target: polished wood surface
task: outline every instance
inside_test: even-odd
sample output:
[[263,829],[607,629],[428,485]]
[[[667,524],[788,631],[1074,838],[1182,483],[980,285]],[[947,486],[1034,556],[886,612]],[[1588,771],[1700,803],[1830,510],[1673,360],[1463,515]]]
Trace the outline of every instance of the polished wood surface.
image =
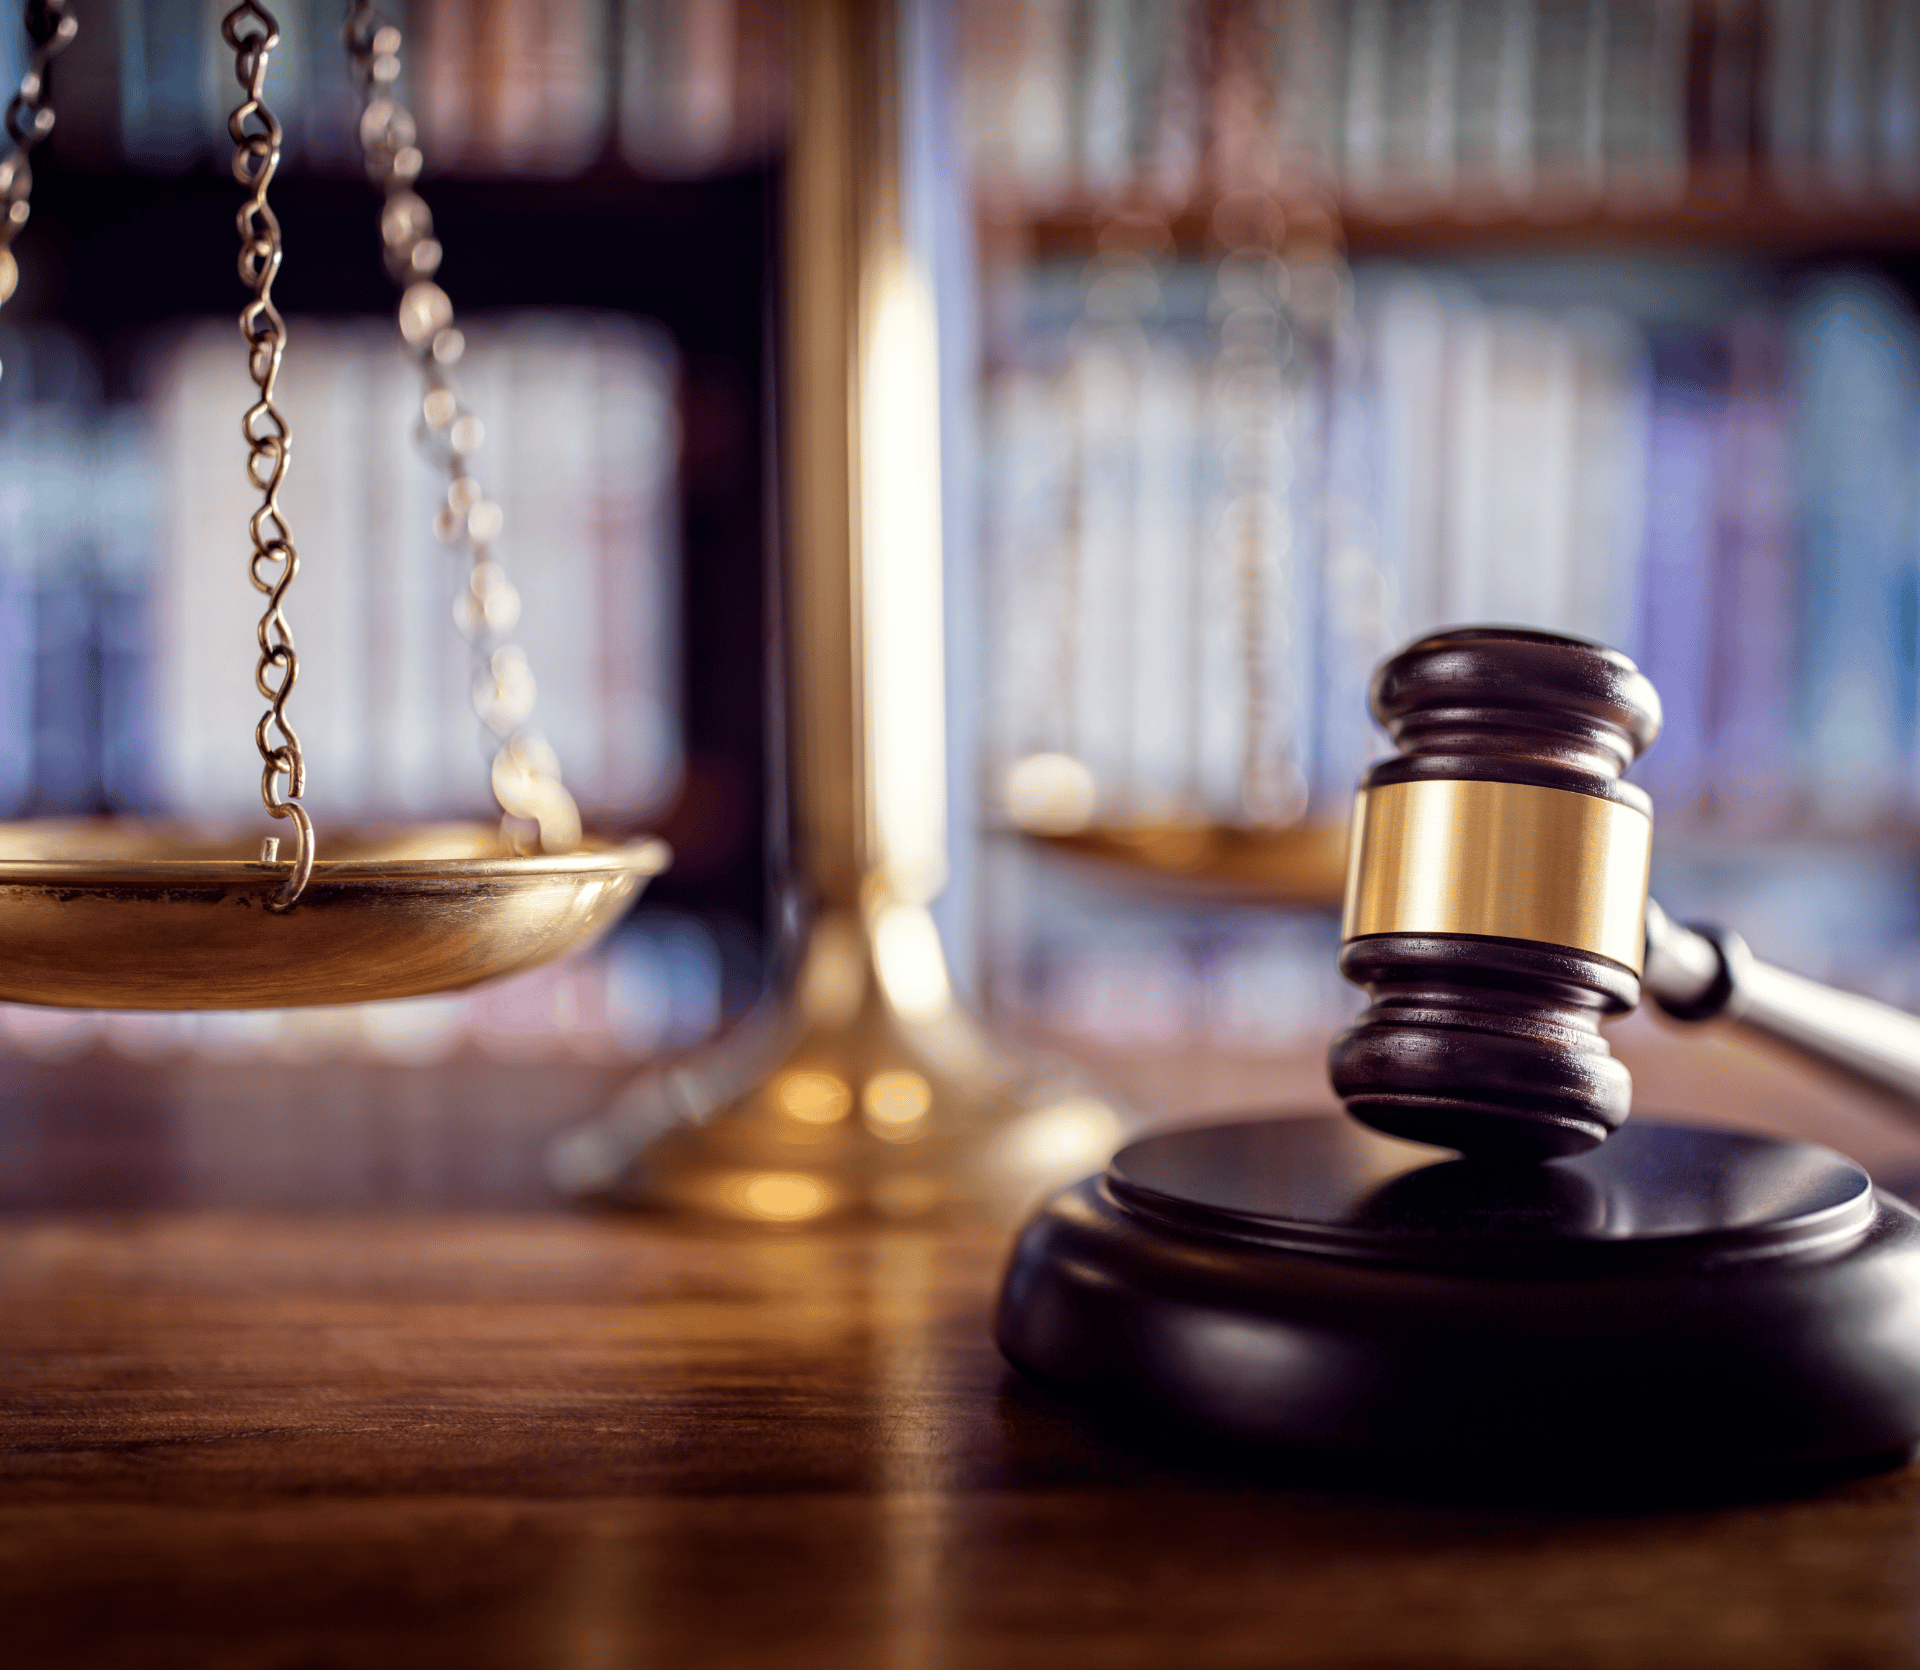
[[[1004,1228],[712,1233],[650,1219],[570,1213],[538,1181],[540,1141],[608,1094],[613,1068],[468,1060],[438,1067],[127,1061],[95,1056],[56,1065],[0,1056],[0,1407],[0,1607],[7,1663],[25,1666],[822,1666],[1694,1666],[1907,1665],[1920,1657],[1920,1472],[1908,1471],[1788,1502],[1576,1509],[1396,1496],[1391,1486],[1237,1464],[1150,1433],[1107,1431],[1013,1376],[986,1335]],[[1920,1139],[1861,1103],[1724,1044],[1677,1043],[1648,1027],[1622,1040],[1622,1057],[1673,1100],[1735,1090],[1727,1118],[1763,1125],[1811,1107],[1824,1135],[1888,1175],[1920,1159]],[[1307,1051],[1294,1061],[1105,1064],[1162,1112],[1239,1103],[1255,1085],[1327,1101]]]

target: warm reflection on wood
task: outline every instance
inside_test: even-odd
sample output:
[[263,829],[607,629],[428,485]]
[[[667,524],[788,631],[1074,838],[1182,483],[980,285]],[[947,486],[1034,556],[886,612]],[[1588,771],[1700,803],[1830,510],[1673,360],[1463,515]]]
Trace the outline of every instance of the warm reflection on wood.
[[1415,1505],[1213,1477],[1176,1451],[1138,1457],[1004,1373],[984,1335],[984,1311],[999,1249],[992,1236],[876,1231],[770,1239],[685,1234],[597,1219],[480,1217],[352,1222],[181,1215],[109,1224],[23,1222],[0,1232],[9,1439],[0,1520],[0,1584],[19,1661],[175,1664],[305,1661],[483,1665],[584,1662],[597,1643],[625,1663],[882,1665],[908,1650],[951,1664],[1657,1663],[1682,1638],[1694,1663],[1897,1662],[1910,1636],[1909,1552],[1920,1523],[1920,1485],[1906,1475],[1811,1502],[1675,1515],[1607,1517]]

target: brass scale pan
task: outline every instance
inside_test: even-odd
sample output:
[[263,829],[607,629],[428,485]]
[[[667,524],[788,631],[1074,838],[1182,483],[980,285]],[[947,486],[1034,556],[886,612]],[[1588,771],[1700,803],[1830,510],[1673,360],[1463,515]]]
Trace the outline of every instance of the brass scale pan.
[[296,908],[281,914],[268,909],[287,868],[248,857],[244,839],[220,839],[192,826],[103,819],[0,824],[0,1001],[70,1007],[179,1010],[328,1005],[459,989],[535,967],[609,930],[669,856],[665,843],[651,838],[548,855],[508,854],[489,825],[443,824],[361,834],[334,832]]

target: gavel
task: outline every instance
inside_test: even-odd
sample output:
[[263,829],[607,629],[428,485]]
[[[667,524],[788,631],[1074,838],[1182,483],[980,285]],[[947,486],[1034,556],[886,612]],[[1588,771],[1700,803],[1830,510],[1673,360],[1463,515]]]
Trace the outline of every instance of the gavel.
[[1380,666],[1370,692],[1372,711],[1400,751],[1366,772],[1357,799],[1339,967],[1372,998],[1367,1012],[1332,1044],[1329,1073],[1350,1114],[1380,1131],[1496,1162],[1556,1159],[1596,1147],[1627,1118],[1633,1086],[1597,1029],[1601,1020],[1633,1008],[1644,991],[1671,1017],[1692,1023],[1721,1017],[1914,1105],[1920,1105],[1920,1019],[1761,963],[1733,932],[1676,924],[1647,895],[1653,806],[1622,774],[1657,736],[1662,716],[1656,691],[1625,655],[1561,634],[1491,627],[1440,632],[1410,645]]
[[1330,1075],[1352,1119],[1287,1112],[1144,1133],[1093,1176],[1042,1205],[1019,1237],[1003,1285],[995,1332],[1010,1362],[1071,1397],[1145,1409],[1220,1436],[1321,1455],[1547,1482],[1696,1479],[1713,1489],[1902,1465],[1920,1446],[1920,1218],[1847,1157],[1807,1142],[1629,1115],[1632,1085],[1598,1028],[1647,993],[1682,1020],[1726,1016],[1920,1103],[1920,1021],[1757,963],[1734,935],[1675,926],[1647,898],[1653,807],[1622,775],[1659,732],[1656,692],[1626,656],[1571,637],[1486,627],[1425,637],[1383,664],[1372,684],[1372,709],[1400,751],[1365,774],[1356,805],[1339,967],[1369,992],[1370,1007],[1331,1047]]

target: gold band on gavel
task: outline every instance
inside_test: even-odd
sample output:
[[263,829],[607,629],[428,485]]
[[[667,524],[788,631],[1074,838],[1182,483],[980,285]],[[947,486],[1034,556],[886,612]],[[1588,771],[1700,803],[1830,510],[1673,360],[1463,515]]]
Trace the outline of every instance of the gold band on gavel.
[[1626,805],[1580,793],[1506,781],[1433,780],[1396,783],[1358,793],[1351,834],[1342,939],[1393,933],[1457,933],[1525,940],[1598,954],[1640,972],[1643,963],[1652,819]]

